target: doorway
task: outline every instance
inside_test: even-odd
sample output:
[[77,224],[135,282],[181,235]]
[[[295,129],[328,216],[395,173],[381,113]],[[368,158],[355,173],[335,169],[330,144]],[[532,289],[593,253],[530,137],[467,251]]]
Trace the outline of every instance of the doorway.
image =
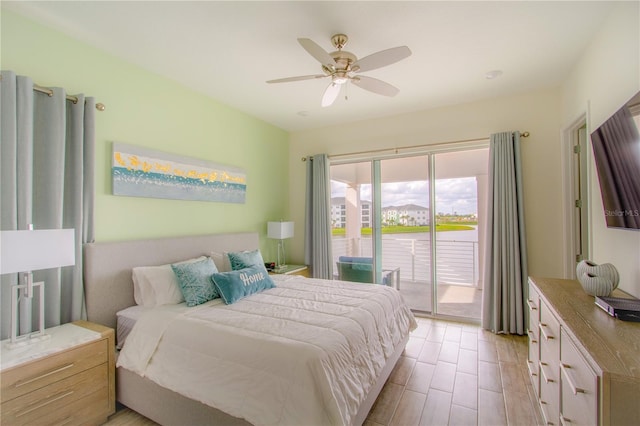
[[589,156],[588,136],[585,116],[578,120],[564,132],[564,177],[563,181],[564,193],[565,261],[565,278],[575,279],[576,266],[581,260],[589,259],[590,248],[589,229],[590,218],[589,211],[590,202],[589,195],[589,174],[588,170]]

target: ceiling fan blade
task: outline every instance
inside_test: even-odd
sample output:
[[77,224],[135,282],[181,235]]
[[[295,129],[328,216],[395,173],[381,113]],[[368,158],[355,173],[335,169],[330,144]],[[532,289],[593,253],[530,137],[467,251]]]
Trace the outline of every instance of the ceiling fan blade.
[[363,72],[368,71],[389,65],[397,62],[410,56],[412,52],[407,46],[401,46],[381,51],[367,56],[355,62],[352,66],[352,70],[355,72]]
[[307,38],[298,38],[298,41],[307,52],[322,64],[332,69],[335,65],[335,60],[321,47],[313,41]]
[[322,98],[322,102],[321,103],[322,107],[326,107],[332,105],[340,93],[341,85],[333,82],[332,81],[326,89]]
[[362,76],[352,77],[351,82],[356,85],[363,89],[367,90],[371,92],[385,96],[392,97],[399,93],[399,89],[392,85],[383,81],[370,77]]
[[271,80],[266,81],[266,83],[278,83],[289,82],[305,80],[316,79],[327,77],[327,75],[322,74],[319,74],[315,75],[311,75],[283,78]]

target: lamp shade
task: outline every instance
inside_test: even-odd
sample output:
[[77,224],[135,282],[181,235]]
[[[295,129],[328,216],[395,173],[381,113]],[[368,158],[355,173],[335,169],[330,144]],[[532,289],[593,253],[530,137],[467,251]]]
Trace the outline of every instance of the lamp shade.
[[0,274],[5,274],[61,267],[75,264],[75,229],[54,229],[52,230],[30,230],[4,231],[0,232]]
[[294,235],[294,222],[268,222],[268,227],[267,234],[268,238],[275,239],[283,239],[292,238]]

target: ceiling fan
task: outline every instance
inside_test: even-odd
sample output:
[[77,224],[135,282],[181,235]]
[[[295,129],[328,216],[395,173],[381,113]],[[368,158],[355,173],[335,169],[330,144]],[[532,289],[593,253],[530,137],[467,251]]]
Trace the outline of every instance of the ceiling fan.
[[377,69],[394,63],[406,58],[412,54],[408,46],[401,46],[380,51],[359,59],[353,53],[342,50],[349,38],[343,34],[336,34],[331,37],[331,42],[337,50],[329,53],[313,41],[307,38],[298,38],[298,41],[307,52],[321,63],[323,74],[309,75],[284,78],[266,81],[269,83],[279,83],[330,77],[331,81],[323,95],[321,104],[323,107],[330,106],[338,96],[342,87],[349,81],[361,88],[377,94],[392,97],[398,93],[399,89],[390,84],[375,78],[359,75],[359,73]]

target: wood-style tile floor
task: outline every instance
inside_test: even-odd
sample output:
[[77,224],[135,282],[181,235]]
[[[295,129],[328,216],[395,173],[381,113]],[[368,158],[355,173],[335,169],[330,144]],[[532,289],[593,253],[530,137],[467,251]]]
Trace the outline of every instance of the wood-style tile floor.
[[[364,426],[481,425],[495,426],[504,425],[543,425],[533,392],[526,367],[527,341],[526,336],[509,336],[495,335],[474,325],[424,318],[418,318],[418,327],[412,334],[404,353],[384,387],[369,415]],[[107,426],[128,426],[155,425],[155,423],[126,408],[120,410],[109,419]]]
[[543,424],[528,374],[526,363],[527,353],[527,336],[507,336],[490,333],[477,326],[418,317],[418,327],[412,334],[404,353],[383,389],[366,422],[365,426],[392,425],[412,426],[417,425],[539,425]]

